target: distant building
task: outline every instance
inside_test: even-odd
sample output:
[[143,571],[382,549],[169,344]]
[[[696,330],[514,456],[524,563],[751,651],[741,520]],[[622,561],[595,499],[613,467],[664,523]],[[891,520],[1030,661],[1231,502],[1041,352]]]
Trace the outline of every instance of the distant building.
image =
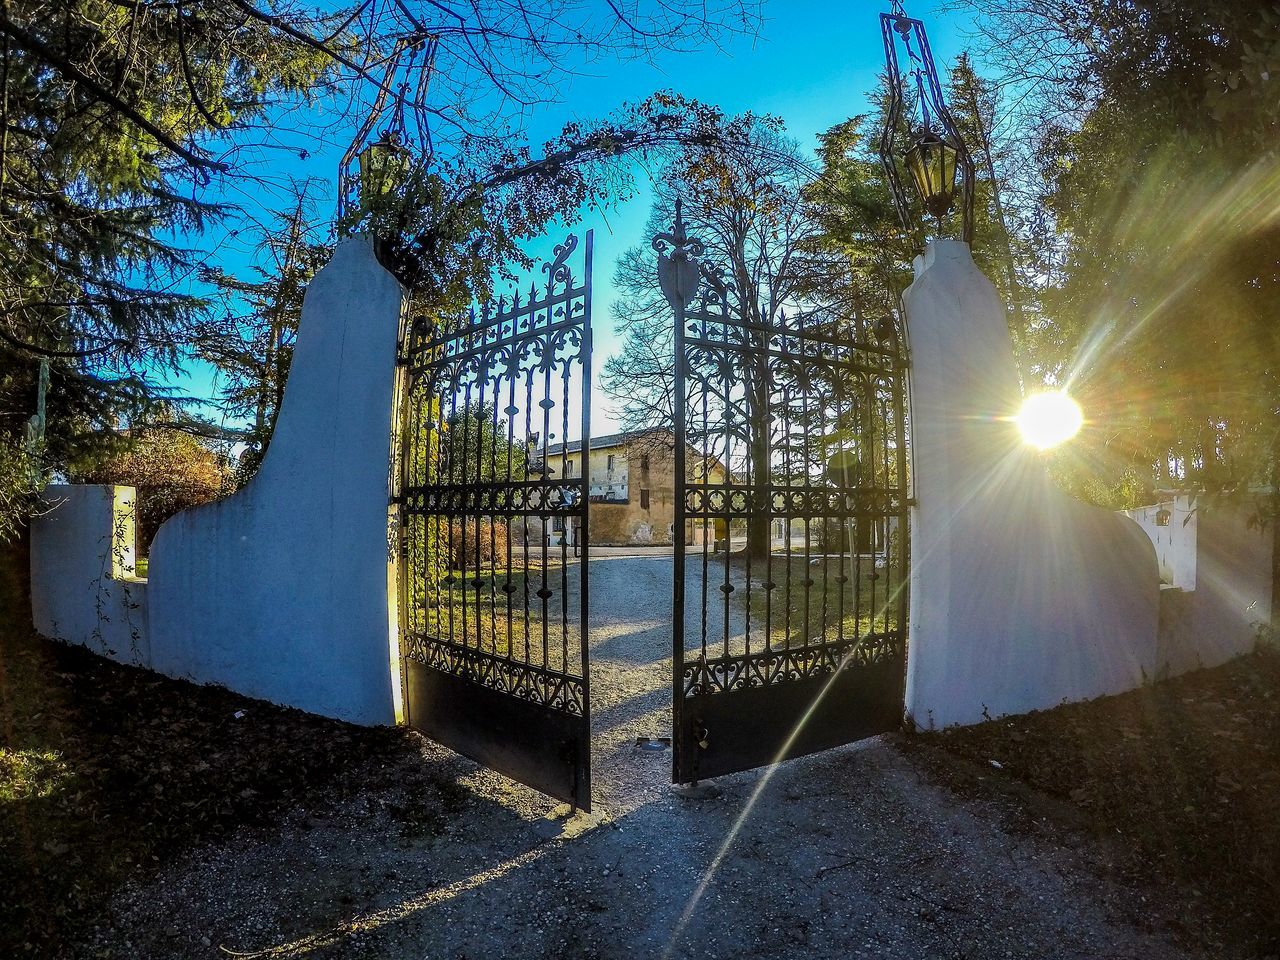
[[[670,431],[640,431],[591,438],[589,473],[590,523],[591,543],[604,545],[673,544],[675,533],[674,437]],[[547,447],[545,466],[554,477],[579,478],[584,474],[581,440]],[[702,468],[699,454],[690,447],[686,460],[691,475],[698,476]],[[691,521],[686,525],[685,543],[701,542],[702,528]],[[550,536],[567,535],[568,544],[577,542],[577,529],[561,530],[561,521],[555,521]],[[725,473],[718,461],[708,462],[712,482],[722,482]]]

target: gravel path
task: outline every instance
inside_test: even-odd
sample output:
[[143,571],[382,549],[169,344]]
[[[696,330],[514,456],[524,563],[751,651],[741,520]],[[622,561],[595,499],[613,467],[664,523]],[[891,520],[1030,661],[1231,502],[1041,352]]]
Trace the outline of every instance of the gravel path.
[[888,738],[867,741],[761,771],[724,778],[690,796],[668,786],[670,753],[638,751],[635,739],[670,735],[670,556],[604,557],[591,564],[595,814],[565,818],[565,808],[424,740],[422,769],[404,772],[400,788],[369,794],[324,815],[299,809],[271,833],[246,830],[230,844],[198,851],[145,886],[122,890],[110,921],[82,951],[85,956],[194,957],[260,956],[395,957],[453,960],[488,958],[930,958],[1175,958],[1200,956],[1176,947],[1137,892],[1104,878],[1105,850],[1091,842],[1007,829],[1005,810],[990,804],[963,804],[932,782]]

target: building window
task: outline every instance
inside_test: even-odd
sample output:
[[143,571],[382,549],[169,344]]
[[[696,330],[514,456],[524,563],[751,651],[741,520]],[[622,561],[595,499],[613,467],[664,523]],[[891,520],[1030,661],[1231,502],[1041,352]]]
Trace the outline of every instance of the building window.
[[607,456],[607,470],[612,471],[615,465],[615,455],[611,454]]
[[641,509],[646,510],[650,509],[650,491],[647,489],[641,489],[640,494],[640,503]]
[[571,476],[573,471],[573,459],[567,460],[566,472],[566,476]]

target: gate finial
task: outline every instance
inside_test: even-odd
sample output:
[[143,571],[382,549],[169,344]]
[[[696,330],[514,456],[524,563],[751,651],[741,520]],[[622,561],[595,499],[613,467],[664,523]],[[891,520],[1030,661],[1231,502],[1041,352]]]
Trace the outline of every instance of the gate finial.
[[701,240],[687,236],[682,213],[682,201],[678,196],[675,202],[675,220],[671,231],[659,233],[652,240],[652,248],[659,254],[657,271],[660,288],[673,309],[679,309],[679,304],[688,304],[697,293],[700,276],[700,266],[698,260],[706,249]]

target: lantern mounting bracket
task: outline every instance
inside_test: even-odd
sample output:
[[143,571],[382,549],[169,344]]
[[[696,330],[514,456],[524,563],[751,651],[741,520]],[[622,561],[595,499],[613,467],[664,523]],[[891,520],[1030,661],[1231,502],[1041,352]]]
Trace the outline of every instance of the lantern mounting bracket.
[[[973,235],[973,191],[975,170],[972,158],[945,101],[923,22],[905,15],[900,0],[894,0],[891,12],[880,14],[889,89],[889,97],[879,148],[880,157],[902,226],[910,233],[914,233],[919,223],[899,166],[910,152],[939,146],[954,153],[954,174],[960,182],[953,187],[943,182],[938,193],[921,197],[924,208],[940,222],[958,198],[962,240],[971,244]],[[903,87],[909,80],[914,86],[912,98],[919,114],[918,122],[905,121],[912,143],[901,157],[898,150],[908,99]],[[899,63],[899,46],[906,50],[906,64]],[[917,155],[916,163],[928,159]],[[943,168],[951,160],[944,157]]]

